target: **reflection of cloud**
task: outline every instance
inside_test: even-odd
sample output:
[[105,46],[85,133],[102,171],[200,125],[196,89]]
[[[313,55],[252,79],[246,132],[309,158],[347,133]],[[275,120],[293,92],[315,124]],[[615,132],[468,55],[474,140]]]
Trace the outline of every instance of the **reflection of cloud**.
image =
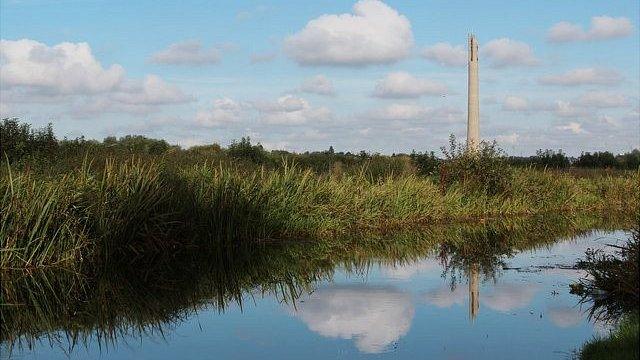
[[320,289],[311,295],[307,301],[301,304],[296,314],[311,330],[324,336],[348,339],[355,339],[355,344],[360,351],[368,353],[379,353],[392,343],[408,332],[414,313],[414,309],[410,295],[393,288],[380,287],[345,286],[347,287],[331,287]]
[[411,278],[415,275],[425,271],[431,271],[429,270],[439,269],[441,265],[438,260],[430,258],[426,258],[414,262],[402,264],[386,265],[381,266],[381,269],[384,275],[390,278],[403,280],[407,280]]
[[452,290],[447,286],[442,286],[442,287],[435,289],[430,290],[425,293],[424,297],[428,303],[436,306],[440,308],[446,308],[450,307],[455,304],[458,305],[462,305],[464,302],[467,295],[467,289],[459,286]]
[[553,308],[548,309],[548,313],[551,320],[555,325],[562,328],[571,327],[575,326],[581,322],[583,318],[583,315],[580,310],[574,307],[564,306],[551,307]]
[[501,284],[496,284],[490,293],[482,297],[482,302],[492,309],[499,311],[508,311],[526,306],[530,303],[538,288],[538,285],[529,284],[503,283]]

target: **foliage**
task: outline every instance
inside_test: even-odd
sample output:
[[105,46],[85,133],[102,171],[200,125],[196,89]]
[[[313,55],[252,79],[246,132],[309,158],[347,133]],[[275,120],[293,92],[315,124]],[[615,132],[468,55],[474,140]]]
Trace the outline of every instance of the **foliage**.
[[622,246],[614,246],[618,249],[615,254],[606,254],[599,250],[587,250],[586,258],[578,263],[579,267],[585,269],[590,276],[572,285],[572,292],[582,296],[582,302],[591,302],[590,316],[594,316],[597,319],[617,319],[625,313],[637,311],[640,306],[639,272],[640,228],[640,214],[638,214],[636,226],[633,231],[630,239]]
[[428,176],[436,174],[441,164],[441,160],[436,157],[433,151],[426,153],[422,153],[413,151],[410,156],[411,160],[415,163],[419,174]]
[[473,192],[477,191],[486,194],[493,195],[509,192],[512,178],[512,169],[507,163],[503,152],[498,148],[496,143],[490,143],[482,142],[477,150],[471,150],[461,143],[457,143],[453,134],[450,138],[449,149],[441,148],[445,158],[440,168],[440,175],[441,185],[445,188],[449,188],[455,184],[460,184],[465,190]]
[[544,150],[538,149],[535,156],[523,157],[518,157],[512,156],[508,158],[509,163],[513,165],[524,166],[531,166],[543,168],[557,168],[561,169],[568,168],[571,164],[571,159],[560,150],[556,151],[548,149]]
[[618,325],[616,329],[612,331],[608,337],[599,337],[587,342],[579,352],[579,358],[582,360],[589,360],[640,359],[640,345],[639,341],[640,335],[640,320],[637,312],[625,316]]
[[249,137],[244,137],[239,141],[235,141],[228,146],[227,153],[230,157],[238,159],[245,159],[257,164],[264,164],[267,160],[267,153],[261,144],[252,145]]
[[0,123],[0,155],[8,158],[10,162],[32,157],[49,157],[53,155],[59,146],[53,132],[53,128],[51,124],[38,129],[32,129],[30,125],[26,123],[19,123],[16,118],[4,118]]

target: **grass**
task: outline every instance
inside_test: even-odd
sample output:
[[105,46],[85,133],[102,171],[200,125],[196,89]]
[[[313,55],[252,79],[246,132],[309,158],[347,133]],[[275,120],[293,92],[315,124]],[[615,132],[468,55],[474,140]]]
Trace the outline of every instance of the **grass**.
[[577,178],[549,171],[522,169],[511,171],[507,189],[496,194],[468,186],[465,182],[449,182],[445,188],[436,179],[410,174],[372,178],[364,171],[351,175],[346,174],[318,173],[285,163],[277,169],[260,169],[248,171],[236,167],[207,163],[183,166],[157,160],[151,161],[133,157],[122,161],[108,160],[98,165],[89,163],[65,172],[45,174],[7,168],[0,176],[0,268],[38,268],[56,266],[75,266],[84,262],[106,263],[113,257],[172,251],[181,247],[208,244],[215,242],[232,243],[257,240],[296,238],[324,238],[361,232],[376,233],[420,225],[559,212],[624,213],[638,207],[640,171],[611,177]]
[[623,359],[627,360],[636,359],[640,359],[640,346],[639,339],[640,335],[639,330],[640,327],[638,313],[628,315],[622,319],[620,323],[615,330],[611,332],[609,336],[605,337],[596,338],[586,343],[580,351],[579,356],[580,360],[592,360]]
[[585,259],[578,262],[578,266],[586,271],[589,276],[571,285],[571,292],[581,296],[581,302],[590,304],[589,317],[597,320],[617,323],[617,328],[610,333],[608,337],[596,338],[586,343],[579,353],[580,359],[640,359],[639,336],[639,318],[638,313],[640,301],[638,258],[640,247],[640,212],[637,211],[635,224],[631,236],[623,246],[612,245],[618,250],[613,254],[607,254],[600,251],[588,250]]

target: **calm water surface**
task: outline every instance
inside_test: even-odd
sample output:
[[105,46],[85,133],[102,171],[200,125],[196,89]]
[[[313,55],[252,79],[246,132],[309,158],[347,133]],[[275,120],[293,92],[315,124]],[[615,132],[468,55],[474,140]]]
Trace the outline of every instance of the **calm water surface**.
[[[42,335],[30,349],[25,345],[13,347],[11,359],[201,359],[220,358],[243,359],[326,359],[381,358],[404,359],[429,358],[440,359],[561,359],[570,357],[572,352],[593,336],[607,331],[606,326],[589,322],[575,295],[569,294],[569,284],[584,274],[571,268],[587,248],[597,248],[626,239],[624,231],[612,232],[598,232],[572,239],[561,239],[550,245],[501,257],[492,268],[462,260],[455,266],[450,266],[456,260],[432,254],[408,261],[397,262],[369,260],[366,266],[336,266],[331,274],[311,283],[292,299],[277,295],[277,290],[266,292],[255,290],[243,293],[241,305],[232,301],[223,309],[212,304],[200,306],[156,330],[142,333],[133,327],[117,333],[115,342],[106,343],[95,336],[71,349],[63,331],[58,341],[52,342]],[[5,343],[2,357],[9,357]]]

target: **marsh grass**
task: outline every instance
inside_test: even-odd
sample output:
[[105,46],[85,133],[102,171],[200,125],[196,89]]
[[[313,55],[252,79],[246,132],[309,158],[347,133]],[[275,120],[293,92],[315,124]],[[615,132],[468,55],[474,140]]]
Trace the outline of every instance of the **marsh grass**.
[[625,316],[614,330],[606,337],[597,337],[586,343],[580,351],[578,355],[581,360],[610,360],[627,359],[629,360],[640,359],[640,344],[639,340],[640,334],[640,320],[637,312]]
[[239,242],[294,238],[318,239],[360,232],[381,233],[413,226],[460,221],[481,220],[494,217],[531,215],[556,212],[623,213],[638,206],[639,171],[618,176],[578,179],[548,171],[521,169],[511,172],[508,190],[495,193],[457,181],[450,182],[444,192],[436,179],[410,174],[399,176],[391,173],[383,177],[373,177],[365,166],[356,174],[316,173],[286,161],[276,169],[261,168],[249,170],[223,163],[205,163],[181,166],[158,159],[152,160],[134,157],[124,160],[109,159],[99,164],[85,160],[81,166],[62,173],[41,174],[7,167],[0,176],[0,268],[38,268],[50,266],[75,266],[84,262],[107,263],[114,257],[133,257],[219,242],[230,244]]

